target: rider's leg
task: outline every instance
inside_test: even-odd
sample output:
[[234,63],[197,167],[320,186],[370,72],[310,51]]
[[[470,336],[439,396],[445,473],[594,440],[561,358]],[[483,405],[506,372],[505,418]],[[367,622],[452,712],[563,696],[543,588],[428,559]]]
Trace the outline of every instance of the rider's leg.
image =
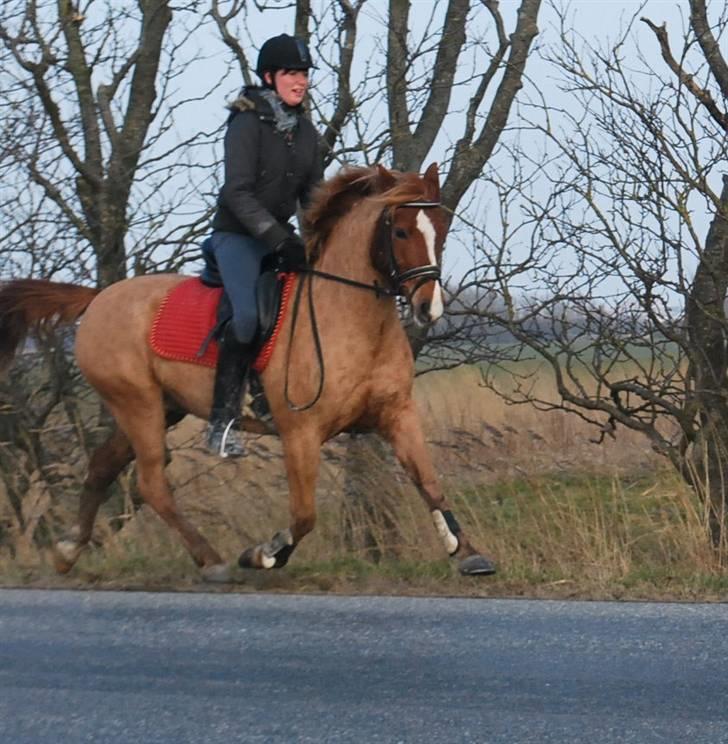
[[250,345],[238,343],[230,322],[225,327],[219,342],[219,353],[213,389],[213,400],[207,432],[207,446],[210,451],[222,457],[241,457],[244,453],[244,449],[238,433],[242,401],[245,393],[245,383],[252,355]]
[[233,309],[233,320],[227,325],[220,340],[220,349],[213,393],[213,399],[207,439],[209,449],[222,457],[237,457],[245,453],[237,431],[246,378],[252,354],[252,346],[258,323],[255,290],[261,262],[269,249],[251,237],[232,233],[217,232],[212,235],[212,247],[225,288]]

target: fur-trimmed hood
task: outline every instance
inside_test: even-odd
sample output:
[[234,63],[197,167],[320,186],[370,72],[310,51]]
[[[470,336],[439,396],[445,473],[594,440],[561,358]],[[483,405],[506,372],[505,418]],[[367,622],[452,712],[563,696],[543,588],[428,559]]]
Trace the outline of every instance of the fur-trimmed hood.
[[254,112],[263,121],[272,123],[279,132],[285,133],[295,129],[303,112],[303,106],[292,107],[284,103],[272,89],[255,86],[248,86],[243,89],[238,97],[228,105],[231,119],[237,112]]
[[261,114],[267,113],[272,117],[273,112],[270,105],[261,94],[264,89],[260,86],[247,86],[242,89],[237,97],[227,105],[227,109],[232,113],[237,112],[252,111],[256,111]]

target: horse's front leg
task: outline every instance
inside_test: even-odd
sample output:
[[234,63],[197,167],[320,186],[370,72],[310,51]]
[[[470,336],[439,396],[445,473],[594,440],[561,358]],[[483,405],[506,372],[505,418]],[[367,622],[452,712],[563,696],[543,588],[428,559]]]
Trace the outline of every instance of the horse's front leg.
[[279,568],[285,566],[295,548],[305,535],[312,531],[316,521],[315,498],[315,490],[320,458],[320,442],[312,433],[301,430],[297,430],[289,436],[283,437],[284,457],[288,480],[291,521],[289,528],[278,532],[269,541],[247,549],[240,555],[238,563],[241,567],[262,569]]
[[459,570],[463,575],[485,575],[495,573],[495,567],[492,561],[483,555],[472,546],[456,519],[442,492],[441,486],[435,471],[423,433],[420,418],[413,401],[409,400],[405,407],[395,411],[390,411],[380,426],[380,433],[392,444],[395,454],[429,507],[435,527],[449,555],[460,559]]

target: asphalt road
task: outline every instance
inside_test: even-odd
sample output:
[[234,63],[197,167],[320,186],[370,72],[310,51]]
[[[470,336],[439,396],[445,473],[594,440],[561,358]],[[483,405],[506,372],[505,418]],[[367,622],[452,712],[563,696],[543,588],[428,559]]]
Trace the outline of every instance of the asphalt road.
[[448,599],[291,596],[223,594],[164,594],[1,590],[0,595],[0,741],[4,744],[98,742],[229,744],[236,742],[571,742],[728,742],[728,605],[676,605]]

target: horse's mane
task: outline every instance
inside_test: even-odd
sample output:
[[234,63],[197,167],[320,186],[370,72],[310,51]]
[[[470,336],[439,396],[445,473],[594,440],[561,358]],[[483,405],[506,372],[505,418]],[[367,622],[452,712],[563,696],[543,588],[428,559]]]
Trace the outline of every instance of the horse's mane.
[[322,183],[314,193],[310,204],[304,215],[304,230],[308,240],[310,255],[314,260],[319,258],[336,223],[353,208],[358,201],[372,196],[383,208],[411,201],[426,200],[434,198],[429,192],[429,185],[416,173],[408,173],[397,171],[384,171],[375,166],[368,167],[348,166],[341,169],[338,174]]

